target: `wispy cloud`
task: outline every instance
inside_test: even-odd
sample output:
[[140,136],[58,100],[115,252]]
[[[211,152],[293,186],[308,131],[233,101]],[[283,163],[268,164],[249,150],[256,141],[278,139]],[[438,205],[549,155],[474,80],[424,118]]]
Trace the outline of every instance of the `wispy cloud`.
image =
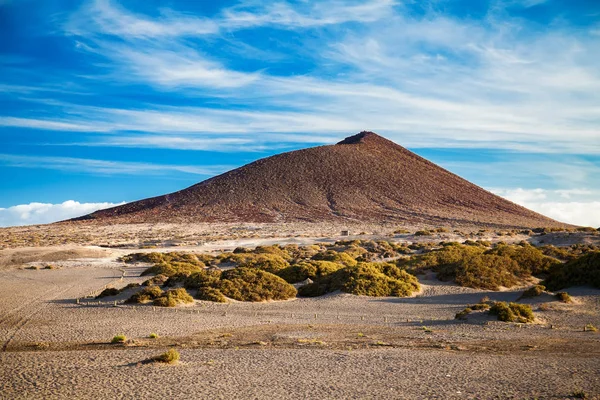
[[106,202],[100,203],[81,203],[71,200],[59,204],[43,203],[35,203],[23,204],[5,208],[0,208],[0,227],[43,224],[50,223],[81,216],[99,210],[125,204],[124,202],[120,203],[110,203]]
[[[48,132],[46,144],[223,151],[271,151],[296,147],[306,143],[327,144],[361,130],[374,130],[409,148],[438,147],[469,149],[501,149],[525,155],[528,159],[489,163],[479,160],[470,164],[470,170],[487,171],[488,176],[509,171],[512,177],[539,177],[549,189],[595,188],[597,184],[600,114],[600,46],[597,22],[581,27],[572,24],[559,12],[551,23],[534,21],[510,12],[530,13],[526,8],[549,7],[555,3],[538,0],[493,0],[481,6],[481,15],[465,17],[466,13],[451,13],[445,1],[422,2],[333,0],[264,2],[243,0],[226,7],[212,7],[205,14],[189,11],[203,2],[170,2],[173,8],[151,10],[112,0],[85,0],[79,9],[53,15],[52,35],[73,47],[61,50],[74,57],[74,68],[57,77],[41,68],[12,67],[8,72],[23,74],[27,70],[26,79],[0,83],[0,99],[26,104],[21,109],[8,107],[0,113],[0,129],[23,128]],[[121,168],[89,160],[55,157],[49,164],[59,168],[77,171],[76,162],[82,162],[83,170],[96,173],[186,172],[202,174],[212,172],[201,167],[126,163]],[[53,132],[72,133],[72,139],[53,142]],[[34,160],[18,164],[49,168]],[[570,191],[571,199],[579,200],[583,194]]]
[[[386,0],[363,2],[346,1],[271,3],[245,2],[222,10],[212,17],[200,17],[165,9],[156,17],[134,13],[109,0],[86,2],[65,27],[73,37],[81,52],[109,62],[99,64],[99,80],[111,79],[122,84],[142,84],[203,104],[212,103],[211,107],[171,107],[158,104],[138,105],[136,110],[96,107],[97,116],[77,114],[86,110],[73,104],[60,119],[0,119],[4,126],[26,126],[39,129],[95,131],[183,132],[196,133],[197,144],[209,134],[271,133],[326,134],[349,133],[363,129],[375,130],[411,147],[441,146],[474,148],[497,147],[518,151],[600,154],[600,144],[597,139],[600,116],[600,55],[600,43],[587,34],[558,26],[552,32],[529,29],[520,22],[492,9],[484,21],[474,21],[430,11],[422,15],[411,14],[407,6]],[[304,74],[272,74],[268,68],[240,68],[237,56],[222,49],[216,52],[214,42],[224,41],[223,32],[269,26],[279,29],[305,29],[345,23],[359,23],[351,29],[320,30],[320,41],[306,40],[290,51],[299,51],[315,68]],[[226,38],[228,44],[245,46],[244,35]],[[116,143],[115,139],[98,141]]]
[[33,156],[25,155],[0,154],[0,164],[12,167],[27,168],[50,169],[83,173],[90,173],[110,175],[117,175],[122,174],[131,175],[148,174],[163,175],[169,172],[179,172],[197,175],[212,176],[226,171],[234,167],[232,166],[217,165],[203,166],[169,165],[133,162],[99,160],[67,157]]

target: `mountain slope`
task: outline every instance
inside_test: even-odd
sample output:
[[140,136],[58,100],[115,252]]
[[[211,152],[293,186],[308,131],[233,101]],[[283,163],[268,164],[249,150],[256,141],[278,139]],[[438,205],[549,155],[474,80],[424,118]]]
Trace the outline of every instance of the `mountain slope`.
[[130,223],[153,222],[237,222],[320,221],[395,223],[441,225],[465,225],[530,227],[562,225],[557,222],[499,197],[443,169],[396,144],[371,132],[362,132],[333,145],[316,147],[277,155],[262,159],[177,192],[99,211],[77,219]]

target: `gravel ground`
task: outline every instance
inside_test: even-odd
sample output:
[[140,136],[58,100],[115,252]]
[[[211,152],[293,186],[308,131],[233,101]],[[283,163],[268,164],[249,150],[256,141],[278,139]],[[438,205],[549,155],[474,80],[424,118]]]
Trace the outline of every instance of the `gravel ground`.
[[182,361],[178,365],[136,364],[141,360],[156,354],[145,350],[114,351],[2,353],[0,375],[3,387],[0,399],[115,398],[137,398],[150,399],[173,398],[265,399],[317,398],[322,399],[361,399],[370,398],[393,399],[489,399],[564,398],[578,390],[596,394],[600,385],[600,358],[561,358],[538,356],[451,353],[439,351],[401,349],[385,349],[356,351],[228,349],[224,350],[181,350]]
[[[466,323],[454,320],[455,313],[487,296],[494,300],[516,301],[522,290],[492,292],[463,288],[433,280],[422,280],[423,292],[415,298],[369,298],[338,293],[318,298],[254,304],[235,302],[228,304],[201,302],[175,309],[120,305],[83,298],[108,286],[120,287],[145,279],[138,277],[144,266],[126,267],[110,258],[57,262],[53,270],[6,269],[0,272],[0,339],[3,351],[0,355],[0,398],[180,398],[192,396],[202,398],[418,398],[564,398],[580,389],[591,395],[600,395],[600,333],[582,332],[585,324],[600,326],[600,289],[574,288],[568,290],[576,302],[564,305],[548,295],[529,300],[539,320],[535,325],[503,324],[481,314],[472,316]],[[177,365],[137,364],[173,345],[181,351],[182,361]],[[135,341],[118,347],[106,344],[119,332]],[[146,338],[153,331],[162,337],[152,345]]]

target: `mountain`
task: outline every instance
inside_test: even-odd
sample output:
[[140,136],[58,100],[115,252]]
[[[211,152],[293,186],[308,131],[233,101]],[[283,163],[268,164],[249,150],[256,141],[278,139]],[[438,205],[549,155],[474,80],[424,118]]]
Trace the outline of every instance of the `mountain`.
[[92,213],[75,220],[93,220],[112,223],[175,222],[319,222],[326,221],[346,223],[359,222],[406,224],[406,225],[528,227],[555,226],[562,224],[508,201],[477,186],[372,132],[362,132],[333,145],[322,146],[284,153],[259,160],[174,193],[138,201]]

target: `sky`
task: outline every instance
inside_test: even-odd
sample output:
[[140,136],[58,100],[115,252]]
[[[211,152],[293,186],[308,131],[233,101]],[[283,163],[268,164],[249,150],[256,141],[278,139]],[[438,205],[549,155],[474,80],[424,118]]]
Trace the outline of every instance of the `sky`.
[[556,219],[580,225],[600,227],[600,0],[343,0],[299,1],[0,0],[0,226],[46,223],[85,214],[101,208],[175,191],[252,161],[281,152],[334,143],[363,130],[374,131],[486,189]]

